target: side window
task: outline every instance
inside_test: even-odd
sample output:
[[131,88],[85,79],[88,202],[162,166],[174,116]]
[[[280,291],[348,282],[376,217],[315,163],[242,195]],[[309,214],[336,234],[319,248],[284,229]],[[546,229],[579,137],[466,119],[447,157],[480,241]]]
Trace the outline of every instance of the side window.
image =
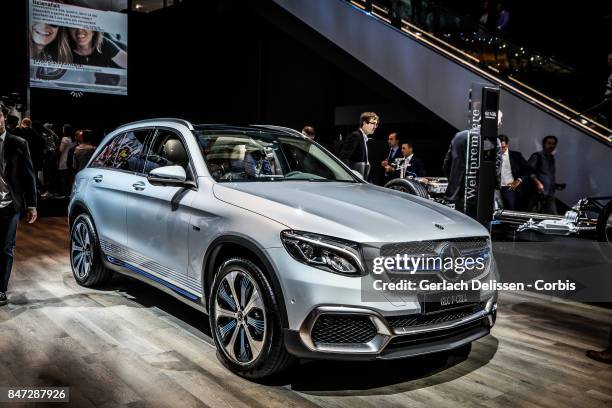
[[162,129],[158,129],[153,139],[148,152],[144,169],[144,173],[147,174],[152,170],[158,167],[177,165],[182,166],[185,170],[188,179],[193,179],[189,164],[189,157],[185,146],[178,134],[173,131]]
[[145,143],[150,130],[146,129],[127,132],[124,137],[120,145],[112,167],[118,169],[134,172],[143,172],[146,156]]
[[125,134],[119,134],[107,144],[93,161],[90,165],[90,167],[99,168],[110,168],[114,167],[113,164],[118,151],[119,146],[120,146]]

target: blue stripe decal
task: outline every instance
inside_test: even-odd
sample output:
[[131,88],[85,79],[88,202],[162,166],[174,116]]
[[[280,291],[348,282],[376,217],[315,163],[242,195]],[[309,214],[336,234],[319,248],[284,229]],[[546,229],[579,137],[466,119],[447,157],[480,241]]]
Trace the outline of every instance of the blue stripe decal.
[[107,256],[107,260],[112,263],[116,265],[124,267],[132,271],[144,276],[169,288],[181,295],[191,300],[197,301],[201,298],[176,286],[155,276],[136,267],[125,262],[110,256]]

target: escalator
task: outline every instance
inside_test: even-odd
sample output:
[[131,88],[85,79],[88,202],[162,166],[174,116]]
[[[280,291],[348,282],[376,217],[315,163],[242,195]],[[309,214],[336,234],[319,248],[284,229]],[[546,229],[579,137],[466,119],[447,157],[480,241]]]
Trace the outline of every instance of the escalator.
[[611,119],[606,116],[612,104],[603,100],[590,103],[574,96],[580,94],[580,82],[574,69],[554,59],[513,44],[504,37],[447,10],[422,8],[416,14],[407,1],[332,0],[318,1],[298,0],[272,0],[279,6],[365,65],[457,129],[465,129],[468,123],[468,97],[470,85],[475,82],[496,84],[501,88],[500,107],[503,113],[503,122],[500,132],[510,136],[512,149],[520,151],[527,157],[541,148],[542,137],[552,134],[560,138],[556,154],[558,182],[566,183],[568,188],[558,193],[558,198],[571,205],[581,197],[609,195],[612,191],[612,162],[610,158],[612,143]]

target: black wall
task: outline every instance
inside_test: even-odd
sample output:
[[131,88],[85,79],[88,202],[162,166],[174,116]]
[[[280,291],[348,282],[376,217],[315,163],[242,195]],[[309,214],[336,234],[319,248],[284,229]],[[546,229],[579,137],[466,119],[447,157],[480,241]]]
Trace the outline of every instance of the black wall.
[[377,133],[378,139],[385,140],[390,131],[399,130],[419,147],[434,174],[440,174],[441,158],[455,130],[349,55],[343,52],[270,1],[227,0],[193,1],[186,0],[181,5],[146,14],[131,13],[129,17],[129,96],[119,96],[87,93],[77,98],[64,91],[37,89],[31,90],[31,112],[33,119],[109,131],[120,124],[135,120],[156,117],[182,117],[197,123],[222,123],[243,124],[264,123],[282,125],[300,129],[307,124],[315,126],[318,140],[331,147],[339,132],[345,134],[358,126],[358,113],[352,126],[336,126],[334,112],[338,106],[388,106],[392,110],[402,109],[412,112],[404,120],[395,118],[391,124],[382,117],[382,124]]

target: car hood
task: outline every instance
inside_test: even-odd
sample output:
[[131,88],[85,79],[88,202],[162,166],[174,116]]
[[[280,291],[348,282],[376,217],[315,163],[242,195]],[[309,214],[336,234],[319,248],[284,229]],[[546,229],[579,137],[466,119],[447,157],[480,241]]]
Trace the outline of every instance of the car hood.
[[215,197],[222,201],[235,205],[279,222],[291,229],[312,232],[359,242],[394,242],[451,238],[488,235],[487,230],[477,222],[459,212],[439,204],[404,193],[368,184],[359,183],[294,181],[283,181],[279,182],[252,182],[215,184],[213,188]]

